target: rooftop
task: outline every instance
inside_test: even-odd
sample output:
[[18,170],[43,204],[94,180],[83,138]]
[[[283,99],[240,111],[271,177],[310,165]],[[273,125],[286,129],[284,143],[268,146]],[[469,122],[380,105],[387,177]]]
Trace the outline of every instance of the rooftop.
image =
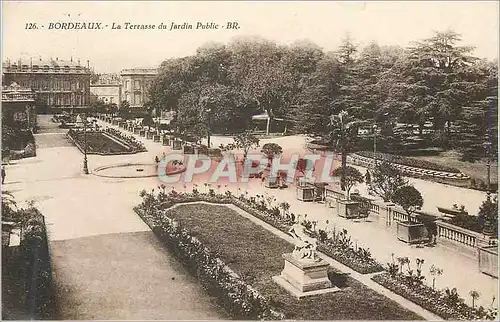
[[120,74],[121,75],[157,75],[158,73],[158,68],[131,68],[129,69],[123,69]]
[[31,58],[28,59],[24,58],[13,60],[7,59],[7,61],[3,63],[3,68],[4,72],[52,72],[68,71],[80,73],[88,73],[90,72],[88,67],[78,61],[68,60],[62,60],[58,58],[53,59]]

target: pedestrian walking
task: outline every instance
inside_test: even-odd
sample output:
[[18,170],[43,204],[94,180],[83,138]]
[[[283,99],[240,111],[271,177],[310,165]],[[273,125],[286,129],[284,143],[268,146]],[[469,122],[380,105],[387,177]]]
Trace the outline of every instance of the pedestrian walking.
[[159,156],[155,156],[155,162],[157,165],[160,161],[158,157]]
[[5,166],[2,165],[1,170],[2,184],[3,184],[5,180],[6,174]]

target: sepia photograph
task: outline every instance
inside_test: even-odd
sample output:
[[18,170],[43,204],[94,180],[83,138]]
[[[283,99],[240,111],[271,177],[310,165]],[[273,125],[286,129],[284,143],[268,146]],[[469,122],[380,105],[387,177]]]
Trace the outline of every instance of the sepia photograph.
[[1,320],[498,320],[498,97],[499,1],[17,1],[2,1],[1,191],[2,249]]

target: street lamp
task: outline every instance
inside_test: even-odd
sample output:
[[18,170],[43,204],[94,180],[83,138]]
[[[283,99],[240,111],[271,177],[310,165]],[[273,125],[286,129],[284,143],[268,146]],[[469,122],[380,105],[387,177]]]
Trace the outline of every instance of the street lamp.
[[487,161],[486,159],[487,165],[487,192],[490,192],[491,182],[491,150],[492,144],[491,142],[489,132],[486,136],[486,142],[482,144],[485,148],[486,155]]
[[207,132],[207,145],[210,150],[211,146],[211,142],[210,140],[211,132],[211,108],[207,108],[206,110],[207,114],[207,121],[208,125]]
[[378,127],[377,124],[374,124],[373,127],[373,131],[374,139],[373,144],[374,158],[375,166],[377,163],[377,158],[376,154],[377,144],[377,131]]
[[83,121],[84,135],[84,156],[83,171],[85,175],[89,174],[88,168],[87,151],[87,136],[86,125],[87,117],[85,113],[85,117]]

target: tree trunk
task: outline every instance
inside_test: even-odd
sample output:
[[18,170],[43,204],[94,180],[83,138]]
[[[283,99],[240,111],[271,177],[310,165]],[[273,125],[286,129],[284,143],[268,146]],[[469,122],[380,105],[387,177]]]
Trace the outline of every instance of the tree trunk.
[[423,134],[424,125],[423,123],[419,123],[418,126],[418,130],[420,138]]
[[341,190],[344,191],[345,191],[345,175],[347,164],[347,154],[344,148],[343,148],[341,153],[341,164],[342,168],[341,181]]
[[268,115],[267,123],[266,128],[266,135],[269,135],[270,127],[270,116]]

